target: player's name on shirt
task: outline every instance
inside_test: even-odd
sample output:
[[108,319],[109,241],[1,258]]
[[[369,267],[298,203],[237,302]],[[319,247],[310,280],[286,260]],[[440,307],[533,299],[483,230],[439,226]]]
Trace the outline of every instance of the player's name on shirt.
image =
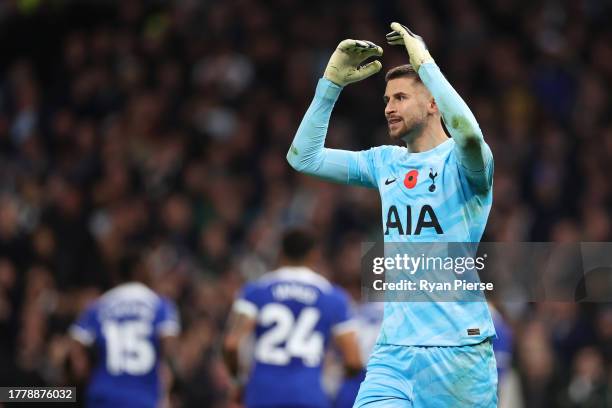
[[281,283],[272,288],[272,294],[275,300],[279,301],[294,300],[306,304],[313,304],[317,301],[319,294],[317,290],[312,287],[307,286],[295,283]]
[[123,301],[104,305],[99,311],[99,316],[101,320],[115,319],[130,316],[142,320],[154,320],[155,316],[155,310],[154,305],[138,301],[126,301],[122,299]]

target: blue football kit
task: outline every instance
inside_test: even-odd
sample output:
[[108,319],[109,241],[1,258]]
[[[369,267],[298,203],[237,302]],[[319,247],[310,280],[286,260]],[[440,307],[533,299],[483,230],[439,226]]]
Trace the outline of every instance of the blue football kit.
[[97,353],[97,364],[93,369],[86,392],[86,407],[148,407],[153,408],[158,406],[162,397],[161,381],[159,372],[160,356],[160,338],[166,336],[176,336],[180,330],[179,318],[174,303],[161,297],[141,283],[127,283],[116,287],[107,292],[86,309],[70,329],[71,336],[84,345],[93,347]]
[[246,284],[233,306],[234,311],[248,316],[256,321],[254,355],[254,359],[245,389],[245,403],[248,408],[325,408],[330,406],[330,402],[322,387],[321,374],[324,355],[331,337],[353,329],[350,317],[348,295],[339,287],[332,284],[322,276],[305,267],[284,267],[263,275],[260,279]]
[[[434,62],[421,64],[418,74],[435,99],[451,137],[427,152],[410,152],[406,147],[382,146],[356,152],[324,148],[324,142],[332,110],[342,88],[324,78],[319,80],[314,99],[304,117],[286,158],[295,169],[330,181],[378,189],[381,198],[384,241],[388,246],[394,243],[478,243],[482,237],[492,202],[493,157],[470,110],[444,77]],[[496,335],[488,306],[483,295],[480,301],[385,301],[383,322],[376,346],[368,363],[366,379],[361,386],[355,406],[398,407],[496,407],[497,372],[490,339]],[[474,168],[461,145],[466,131],[480,136],[483,168]]]

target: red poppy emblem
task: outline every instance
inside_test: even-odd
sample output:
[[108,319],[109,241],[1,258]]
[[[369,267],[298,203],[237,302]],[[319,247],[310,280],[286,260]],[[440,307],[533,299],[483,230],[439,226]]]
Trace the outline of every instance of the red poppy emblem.
[[404,180],[404,184],[408,189],[412,189],[416,184],[417,183],[418,171],[416,170],[410,170],[405,176]]

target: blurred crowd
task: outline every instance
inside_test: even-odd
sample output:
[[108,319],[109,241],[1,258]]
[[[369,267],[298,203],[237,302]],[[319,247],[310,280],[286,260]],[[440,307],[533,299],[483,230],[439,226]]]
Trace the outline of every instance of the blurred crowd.
[[[173,398],[185,406],[226,407],[229,381],[217,351],[230,303],[241,284],[275,266],[279,235],[286,226],[302,222],[316,227],[327,256],[321,272],[348,288],[358,301],[361,242],[382,237],[380,207],[377,192],[325,183],[295,173],[285,161],[286,152],[332,51],[343,38],[367,39],[384,46],[383,70],[407,62],[405,51],[384,45],[389,22],[402,21],[423,37],[441,69],[473,110],[495,157],[494,204],[483,241],[610,241],[612,237],[612,28],[612,5],[604,0],[554,1],[481,0],[353,2],[314,0],[199,0],[44,1],[4,0],[0,6],[0,166],[0,385],[63,385],[73,381],[65,363],[68,347],[67,327],[86,304],[113,285],[135,257],[144,254],[156,290],[178,303],[183,324]],[[521,393],[515,398],[525,407],[603,407],[612,404],[612,305],[567,303],[498,304],[515,334],[514,368]],[[383,74],[345,88],[333,115],[326,146],[357,150],[388,143],[383,108]]]

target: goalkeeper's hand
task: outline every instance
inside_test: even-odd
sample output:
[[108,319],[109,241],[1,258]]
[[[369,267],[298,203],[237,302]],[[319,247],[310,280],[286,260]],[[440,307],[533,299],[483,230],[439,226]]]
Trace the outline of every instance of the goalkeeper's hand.
[[404,45],[409,55],[410,63],[416,72],[417,72],[422,63],[434,62],[422,38],[414,33],[405,26],[394,21],[391,25],[392,32],[386,34],[387,42],[392,45]]
[[362,66],[359,65],[369,57],[376,56],[382,56],[383,52],[381,47],[369,41],[346,39],[341,42],[331,57],[324,73],[324,77],[334,83],[340,86],[344,86],[364,79],[378,72],[382,67],[381,61],[376,60]]

